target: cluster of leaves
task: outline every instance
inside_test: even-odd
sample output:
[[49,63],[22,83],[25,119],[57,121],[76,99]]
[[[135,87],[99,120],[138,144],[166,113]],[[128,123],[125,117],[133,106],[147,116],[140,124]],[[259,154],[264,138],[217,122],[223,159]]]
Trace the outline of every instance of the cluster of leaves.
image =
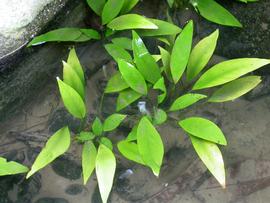
[[[214,0],[190,0],[189,2],[199,14],[209,21],[219,24],[227,26],[242,27],[242,24],[226,9],[221,5]],[[175,5],[173,4],[178,4],[182,2],[184,0],[167,0],[168,3],[171,8]],[[259,0],[236,0],[243,3],[257,2]]]
[[[63,127],[50,137],[45,146],[37,157],[30,170],[26,167],[16,162],[7,162],[5,158],[0,158],[0,175],[8,175],[28,172],[27,179],[66,152],[69,148],[72,140],[76,141],[82,144],[82,170],[85,185],[95,170],[101,195],[103,202],[107,202],[113,183],[116,166],[114,145],[107,135],[118,127],[128,115],[121,113],[126,107],[139,100],[147,103],[151,103],[150,108],[140,107],[142,113],[125,139],[117,143],[117,148],[122,155],[130,160],[150,168],[157,177],[160,173],[164,154],[164,148],[161,136],[156,127],[167,121],[172,112],[178,112],[204,102],[224,102],[236,99],[256,87],[261,81],[259,76],[243,76],[261,67],[270,63],[269,59],[249,58],[242,58],[225,61],[206,69],[208,63],[213,54],[216,47],[219,31],[215,31],[192,47],[193,35],[193,21],[188,22],[183,30],[172,23],[146,17],[135,14],[127,14],[139,1],[117,0],[100,1],[88,0],[88,4],[102,19],[102,24],[106,26],[105,33],[127,30],[132,30],[132,38],[124,37],[111,38],[111,43],[105,45],[105,48],[118,65],[114,75],[110,78],[104,91],[105,94],[118,94],[116,105],[116,112],[104,119],[97,116],[91,125],[86,123],[87,117],[86,95],[85,87],[86,83],[83,70],[74,48],[70,51],[67,62],[63,62],[63,79],[57,78],[58,85],[63,103],[70,114],[81,120],[81,127],[78,134],[72,139],[68,126]],[[223,158],[218,145],[227,145],[226,138],[218,126],[210,120],[196,116],[176,119],[179,127],[185,131],[199,157],[221,185],[225,188],[225,172]],[[90,39],[98,39],[102,36],[92,29],[62,28],[34,38],[29,45],[34,45],[49,41],[86,41]],[[142,37],[151,37],[161,44],[158,54],[150,53],[143,41]],[[213,91],[203,91],[209,88],[214,88]],[[152,92],[157,92],[156,96],[153,98]]]

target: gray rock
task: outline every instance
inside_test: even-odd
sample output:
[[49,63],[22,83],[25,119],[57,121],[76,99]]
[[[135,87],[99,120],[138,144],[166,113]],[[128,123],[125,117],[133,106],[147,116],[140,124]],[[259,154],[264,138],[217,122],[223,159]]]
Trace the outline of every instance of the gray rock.
[[60,157],[62,158],[59,158],[52,163],[52,167],[55,173],[58,174],[58,175],[70,180],[76,180],[80,178],[81,176],[81,167],[73,161],[69,160],[66,158]]
[[65,200],[67,199],[59,198],[52,198],[46,197],[44,198],[39,199],[34,203],[69,203],[69,201]]
[[76,184],[71,184],[73,185],[69,185],[66,189],[65,192],[70,195],[77,195],[83,192],[84,188],[82,185]]

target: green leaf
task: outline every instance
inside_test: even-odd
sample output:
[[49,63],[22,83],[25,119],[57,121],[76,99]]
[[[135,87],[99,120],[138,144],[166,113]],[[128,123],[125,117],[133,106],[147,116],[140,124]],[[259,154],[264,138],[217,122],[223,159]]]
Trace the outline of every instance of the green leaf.
[[161,55],[152,55],[153,59],[154,57],[155,62],[157,62],[161,60]]
[[57,79],[57,80],[60,92],[64,105],[67,109],[74,117],[79,118],[81,119],[85,117],[86,113],[86,108],[84,102],[81,97],[73,88],[66,84],[58,78]]
[[224,189],[226,184],[225,177],[225,170],[222,155],[217,145],[211,142],[192,136],[190,136],[191,141],[194,148],[200,158],[209,170],[218,181],[221,185]]
[[[82,28],[84,29],[80,29],[81,33],[82,33],[81,38],[82,36],[81,40],[84,41],[83,39],[88,40],[86,39],[90,40],[88,39],[94,39],[98,40],[102,38],[101,37],[100,35],[96,30],[92,29],[86,29]],[[78,39],[77,39],[78,41],[80,40]]]
[[117,145],[118,149],[123,156],[132,161],[136,162],[140,164],[145,165],[145,164],[139,152],[137,144],[133,142],[128,142],[130,141],[122,140],[124,141],[120,141]]
[[119,60],[118,61],[118,65],[120,72],[123,77],[125,81],[132,89],[141,94],[146,95],[147,93],[147,86],[145,81],[142,75],[132,64],[121,59]]
[[216,91],[215,91],[211,97],[208,101],[211,102],[221,102],[230,101],[235,99],[245,94],[254,88],[261,82],[261,78],[258,76],[249,76],[245,77],[238,79],[226,84],[222,87]]
[[112,93],[121,91],[125,89],[129,88],[129,86],[125,81],[122,76],[120,72],[118,72],[112,76],[108,82],[105,90],[105,93]]
[[123,109],[140,98],[143,95],[131,89],[126,89],[128,90],[125,90],[121,92],[120,93],[117,99],[116,110],[117,111],[119,111]]
[[75,50],[76,49],[72,48],[69,53],[69,54],[67,62],[73,69],[76,72],[80,79],[83,85],[85,85],[85,81],[84,72],[77,55]]
[[43,168],[47,165],[49,164],[61,155],[65,153],[68,149],[70,145],[70,133],[68,127],[64,127],[59,130],[52,136],[50,137],[45,146],[37,157],[35,161],[27,175],[27,179],[35,173]]
[[193,93],[189,93],[187,94],[186,94],[182,96],[181,96],[174,101],[169,110],[172,111],[176,111],[184,109],[192,105],[202,99],[206,98],[207,96],[205,95]]
[[137,131],[137,142],[139,151],[143,159],[144,163],[152,169],[153,173],[157,176],[159,175],[164,153],[164,149],[163,144],[161,138],[159,134],[147,117],[145,116],[140,120]]
[[24,173],[26,173],[30,170],[27,167],[19,163],[13,161],[7,162],[8,161],[4,158],[0,157],[0,176],[12,175],[17,174]]
[[85,95],[85,89],[84,85],[81,80],[80,78],[74,69],[70,65],[63,61],[63,82],[73,88],[81,97],[84,101]]
[[181,29],[177,26],[171,23],[164,21],[156,19],[152,19],[148,18],[151,22],[158,26],[158,29],[150,30],[142,30],[138,31],[138,34],[141,36],[159,36],[172,35],[176,35],[181,32]]
[[136,14],[127,14],[116,18],[110,22],[107,26],[113,30],[122,30],[139,29],[158,29],[158,27],[156,25],[146,18],[140,15]]
[[[99,39],[100,37],[99,33],[97,31],[90,29],[93,33],[93,36],[85,35],[80,28],[58,28],[60,29],[53,30],[41,35],[34,38],[27,46],[34,46],[42,44],[46,42],[79,42],[88,41],[92,39]],[[85,31],[87,29],[84,29],[84,33]]]
[[95,138],[95,135],[91,132],[82,131],[77,137],[76,135],[76,139],[81,142],[85,142],[91,140]]
[[193,90],[195,90],[207,88],[216,86],[221,85],[236,79],[244,75],[270,63],[270,60],[266,59],[252,58],[242,58],[238,59],[234,59],[222,62],[218,64],[217,64],[204,73],[200,78],[195,84],[193,88]]
[[206,119],[198,117],[192,117],[179,121],[179,125],[188,133],[199,138],[213,142],[219,144],[223,145],[227,145],[227,143],[226,139],[224,135],[218,126],[214,123]]
[[168,4],[169,4],[170,8],[172,8],[175,1],[176,0],[167,0]]
[[137,140],[137,132],[138,124],[134,125],[134,126],[131,131],[128,135],[126,139],[126,141],[133,141]]
[[99,1],[95,0],[87,0],[87,2],[89,6],[97,15],[101,16],[102,12],[103,9],[106,2],[106,0],[97,0]]
[[167,93],[166,87],[165,84],[164,79],[162,76],[156,83],[153,87],[153,89],[161,90],[162,92],[162,94],[158,95],[158,104],[162,103],[166,97]]
[[103,129],[106,133],[106,131],[111,131],[117,128],[126,117],[126,115],[120,114],[115,113],[115,114],[110,115],[104,122]]
[[164,110],[160,109],[155,109],[154,112],[153,124],[155,125],[159,125],[164,123],[165,121],[166,123],[167,118],[167,114]]
[[178,82],[184,72],[188,62],[192,44],[193,28],[193,21],[190,21],[184,28],[183,30],[178,37],[177,37],[172,51],[170,65],[172,77],[175,84]]
[[101,121],[98,117],[96,117],[92,125],[92,130],[95,135],[101,135],[103,131],[103,125]]
[[106,43],[105,48],[110,55],[112,56],[115,61],[118,61],[119,59],[123,59],[129,62],[132,62],[132,58],[128,52],[124,49],[121,47],[114,44],[107,44]]
[[113,150],[113,145],[111,141],[111,140],[106,137],[102,137],[100,140],[100,143],[104,145],[110,149],[111,150]]
[[216,47],[218,37],[219,33],[219,30],[216,30],[215,32],[201,40],[193,49],[190,55],[189,61],[187,67],[187,80],[191,80],[199,74],[207,64],[213,54]]
[[143,76],[145,80],[146,80],[152,83],[153,84],[161,77],[160,70],[155,60],[151,54],[148,51],[142,40],[139,36],[135,31],[132,32],[133,36],[132,45],[135,63],[138,69]]
[[118,38],[114,38],[110,41],[114,42],[112,43],[124,49],[131,50],[132,50],[132,40],[130,38],[124,37],[120,37]]
[[171,46],[171,44],[169,40],[165,37],[157,37],[157,41],[158,40],[161,42],[165,43],[166,45]]
[[101,196],[103,202],[106,203],[110,193],[113,184],[113,180],[115,172],[116,166],[116,160],[114,155],[112,151],[104,145],[100,143],[96,160],[96,172],[98,183],[99,189]]
[[241,23],[227,10],[219,4],[213,0],[192,0],[192,5],[199,10],[200,15],[201,15],[208,20],[214,22],[218,24],[229,26],[242,27]]
[[139,1],[140,0],[125,0],[124,3],[123,7],[122,8],[120,13],[123,14],[125,14],[132,10],[137,4]]
[[169,80],[171,81],[172,79],[170,68],[170,64],[171,56],[169,52],[163,48],[159,46],[159,48],[160,52],[163,65],[165,73]]
[[108,0],[104,6],[102,13],[102,24],[104,25],[108,23],[116,17],[120,12],[124,3],[124,0]]
[[82,166],[83,176],[84,184],[86,184],[92,173],[95,168],[97,152],[96,148],[92,141],[87,141],[89,142],[84,143],[82,153]]

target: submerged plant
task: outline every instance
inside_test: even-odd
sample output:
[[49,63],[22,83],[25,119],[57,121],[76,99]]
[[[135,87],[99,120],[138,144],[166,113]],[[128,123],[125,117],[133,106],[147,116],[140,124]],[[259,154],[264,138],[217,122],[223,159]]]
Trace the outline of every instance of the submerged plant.
[[[67,62],[63,62],[63,79],[57,78],[58,85],[63,103],[70,114],[81,120],[81,126],[78,133],[74,135],[70,133],[68,126],[63,127],[50,137],[45,146],[37,157],[30,170],[26,167],[16,162],[7,162],[5,158],[0,158],[0,176],[22,173],[27,173],[26,179],[49,164],[69,149],[72,140],[82,144],[82,172],[85,185],[95,170],[99,188],[103,202],[107,202],[113,183],[116,166],[114,145],[107,135],[118,127],[129,115],[121,113],[126,107],[139,100],[140,115],[126,138],[117,143],[117,148],[122,155],[132,161],[150,168],[156,176],[159,176],[162,165],[164,153],[164,148],[161,136],[156,127],[166,122],[169,118],[173,118],[181,129],[185,131],[198,155],[205,165],[221,185],[225,188],[225,169],[222,155],[219,149],[219,145],[227,145],[226,139],[220,128],[210,120],[198,116],[186,117],[182,114],[178,119],[170,114],[190,108],[195,104],[204,106],[205,102],[211,103],[231,101],[245,94],[257,86],[261,81],[259,76],[245,75],[270,63],[270,59],[248,58],[240,58],[221,62],[209,68],[206,68],[215,50],[219,34],[218,29],[192,47],[193,31],[193,21],[188,22],[182,30],[173,24],[155,19],[151,19],[133,14],[129,14],[116,17],[124,9],[123,14],[128,11],[139,1],[125,1],[117,8],[114,0],[94,1],[88,0],[89,4],[97,14],[102,16],[103,24],[114,30],[132,30],[132,39],[126,37],[112,38],[112,43],[106,44],[105,48],[118,65],[114,75],[110,78],[104,91],[105,94],[118,94],[115,113],[104,119],[98,114],[90,126],[86,121],[88,113],[85,98],[85,87],[86,83],[83,69],[74,48],[70,51]],[[70,34],[63,34],[67,41],[89,39],[91,33],[98,37],[97,33],[89,30],[72,28]],[[150,53],[143,41],[142,36],[153,37],[164,45],[158,47],[160,53],[156,55]],[[32,41],[30,45],[61,38],[57,33],[57,32],[39,36]],[[144,107],[146,103],[151,103],[149,108]],[[212,87],[214,91],[204,91]],[[110,6],[116,10],[111,11]],[[76,139],[71,139],[72,135]]]

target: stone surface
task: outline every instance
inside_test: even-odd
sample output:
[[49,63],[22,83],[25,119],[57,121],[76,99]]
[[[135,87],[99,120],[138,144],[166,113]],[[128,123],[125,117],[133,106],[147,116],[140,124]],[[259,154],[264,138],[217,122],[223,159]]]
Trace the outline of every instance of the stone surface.
[[35,203],[70,203],[68,201],[62,198],[56,198],[44,197],[46,198],[42,198],[36,201]]
[[77,195],[83,192],[84,188],[82,185],[76,184],[71,184],[73,185],[69,185],[66,190],[65,190],[67,194],[72,195]]

